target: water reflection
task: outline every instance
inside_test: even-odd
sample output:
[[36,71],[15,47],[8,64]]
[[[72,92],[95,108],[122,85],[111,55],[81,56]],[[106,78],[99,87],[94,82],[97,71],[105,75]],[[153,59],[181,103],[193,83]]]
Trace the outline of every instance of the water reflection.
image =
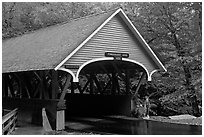
[[177,124],[161,122],[151,121],[146,120],[142,120],[140,121],[131,121],[130,124],[131,122],[130,128],[131,126],[131,134],[146,135],[180,135],[193,135],[202,134],[202,128],[201,126],[197,126],[187,125]]
[[[145,120],[134,120],[120,119],[114,118],[107,117],[103,118],[100,118],[100,120],[94,120],[94,118],[88,119],[90,118],[72,118],[68,120],[66,126],[69,130],[74,128],[69,123],[74,121],[78,123],[78,127],[81,128],[80,124],[87,125],[87,127],[83,129],[87,131],[96,132],[100,132],[106,134],[114,134],[133,135],[201,135],[202,133],[202,126],[194,126],[178,124],[169,123],[153,121]],[[74,129],[76,130],[77,126],[75,125]]]

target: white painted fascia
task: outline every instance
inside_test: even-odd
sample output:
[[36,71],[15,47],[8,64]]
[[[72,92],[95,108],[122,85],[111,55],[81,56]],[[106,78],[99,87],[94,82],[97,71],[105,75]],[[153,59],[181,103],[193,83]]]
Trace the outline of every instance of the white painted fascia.
[[[80,80],[78,78],[81,71],[85,66],[94,62],[100,61],[113,60],[115,59],[111,57],[103,57],[101,58],[96,58],[88,61],[81,65],[80,67],[77,71],[76,76],[76,80],[73,82],[77,82]],[[152,80],[151,77],[150,73],[145,66],[141,63],[137,61],[130,59],[126,58],[122,58],[122,60],[127,62],[131,62],[140,66],[144,69],[147,75],[147,80],[150,81]]]
[[64,71],[68,73],[72,76],[73,80],[74,83],[76,81],[76,77],[74,73],[69,69],[68,69],[61,67],[57,69],[63,71]]
[[88,37],[75,49],[59,64],[53,69],[58,70],[66,61],[67,63],[67,60],[71,58],[74,54],[86,44],[91,38],[105,26],[113,17],[121,11],[121,9],[118,9],[118,10],[114,12],[111,16],[102,23],[91,35],[88,36],[90,37]]
[[167,70],[158,58],[149,46],[139,32],[130,20],[124,12],[123,10],[120,10],[122,14],[125,18],[127,22],[132,26],[130,27],[134,30],[131,31],[135,32],[136,32],[136,33],[146,46],[148,49],[152,54],[158,62],[160,65],[164,70],[166,73]]
[[161,62],[149,46],[140,34],[138,30],[135,27],[127,16],[122,9],[119,9],[115,12],[107,19],[88,37],[73,51],[59,64],[55,67],[55,70],[57,70],[69,59],[80,49],[88,42],[91,38],[105,26],[114,16],[120,12],[121,12],[124,18],[122,19],[124,19],[129,23],[131,27],[130,29],[138,35],[140,39],[141,39],[148,49],[152,54],[160,65],[164,70],[165,71],[167,71],[163,64]]

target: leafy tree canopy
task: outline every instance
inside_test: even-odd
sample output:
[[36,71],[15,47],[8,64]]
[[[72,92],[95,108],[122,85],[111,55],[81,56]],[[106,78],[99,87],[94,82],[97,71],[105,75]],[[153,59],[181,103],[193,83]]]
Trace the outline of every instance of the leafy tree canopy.
[[125,12],[150,46],[153,49],[159,53],[160,57],[168,70],[165,74],[161,72],[155,73],[152,84],[147,86],[152,86],[157,89],[156,91],[161,94],[160,96],[165,103],[171,94],[172,100],[173,100],[183,96],[184,94],[191,97],[196,95],[195,101],[192,101],[193,111],[198,113],[197,105],[201,105],[201,92],[202,54],[202,3],[196,2],[167,2],[163,3],[151,2],[143,2],[138,3],[128,2],[119,3],[113,2],[85,2],[87,3],[79,2],[62,3],[40,2],[25,3],[17,2],[2,2],[2,39],[5,39],[21,35],[25,33],[73,19],[96,13],[98,13],[119,7],[121,7]]

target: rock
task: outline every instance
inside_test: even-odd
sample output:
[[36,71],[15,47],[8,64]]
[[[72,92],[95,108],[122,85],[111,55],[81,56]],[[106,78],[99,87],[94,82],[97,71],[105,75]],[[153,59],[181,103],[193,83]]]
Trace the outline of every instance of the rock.
[[193,119],[198,117],[196,117],[191,115],[185,114],[183,115],[181,115],[169,116],[169,118],[174,120],[187,119]]

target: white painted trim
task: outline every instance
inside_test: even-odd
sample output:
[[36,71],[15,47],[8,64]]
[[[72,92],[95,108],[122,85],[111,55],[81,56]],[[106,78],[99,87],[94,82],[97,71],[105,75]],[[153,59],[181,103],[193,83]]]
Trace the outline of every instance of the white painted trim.
[[[76,74],[76,82],[80,81],[79,80],[78,78],[81,70],[87,65],[94,62],[101,61],[110,60],[114,60],[114,58],[110,57],[101,57],[103,58],[98,58],[90,60],[81,65],[78,70]],[[148,77],[148,81],[151,81],[151,78],[147,69],[144,65],[139,62],[137,62],[137,61],[125,58],[122,58],[123,61],[131,62],[136,64],[142,67],[146,72]]]
[[126,58],[122,58],[122,60],[129,62],[130,62],[140,65],[146,72],[148,77],[148,81],[152,81],[151,80],[150,74],[145,66],[139,62],[131,59]]
[[[158,62],[160,65],[164,70],[165,71],[167,71],[163,64],[161,62],[149,46],[140,34],[138,30],[135,27],[127,16],[122,9],[119,9],[115,12],[107,19],[88,37],[73,51],[59,64],[55,67],[55,70],[57,70],[69,59],[80,49],[93,37],[96,33],[102,29],[102,27],[104,27],[114,16],[120,12],[122,13],[122,14],[125,18],[125,19],[130,25],[133,30],[131,31],[135,32],[144,43],[148,49],[152,54]],[[149,72],[148,74],[148,81],[151,81],[151,77],[149,76]],[[78,80],[78,77],[76,77],[76,80]]]
[[152,77],[152,75],[159,70],[153,70],[150,74],[151,79]]
[[76,80],[79,81],[78,79],[80,71],[87,65],[94,62],[99,61],[109,60],[113,60],[113,58],[111,57],[104,57],[102,58],[96,58],[88,61],[81,65],[78,70],[76,74]]
[[73,82],[76,82],[76,77],[74,73],[70,70],[65,68],[60,67],[58,70],[64,71],[69,73],[72,77],[73,78]]
[[122,14],[131,26],[136,33],[144,43],[146,46],[156,59],[160,65],[164,70],[165,71],[167,71],[163,64],[161,62],[152,50],[143,38],[139,32],[130,20],[124,12],[123,10],[120,10]]
[[70,58],[81,48],[95,35],[98,31],[102,29],[102,27],[104,27],[115,15],[121,11],[121,9],[118,9],[117,11],[113,13],[110,17],[103,22],[93,33],[89,36],[75,49],[59,64],[55,67],[55,70],[57,70]]

